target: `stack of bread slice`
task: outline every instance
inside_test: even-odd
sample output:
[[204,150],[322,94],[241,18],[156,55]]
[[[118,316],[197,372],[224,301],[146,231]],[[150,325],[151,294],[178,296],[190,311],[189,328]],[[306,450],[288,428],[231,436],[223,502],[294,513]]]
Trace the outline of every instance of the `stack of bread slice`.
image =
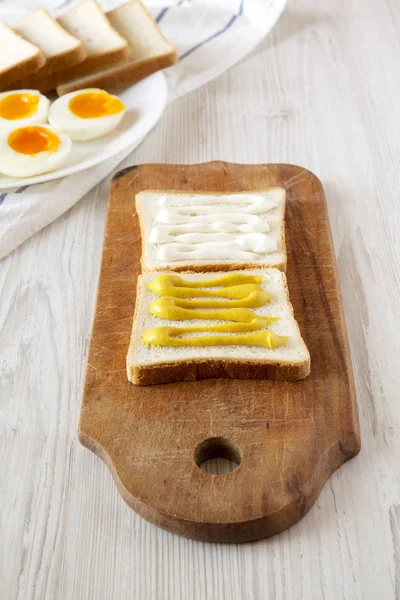
[[165,39],[157,25],[140,0],[132,0],[104,14],[96,0],[84,0],[67,10],[56,19],[42,8],[26,15],[11,27],[0,22],[0,91],[12,89],[36,89],[44,94],[54,90],[60,95],[83,88],[96,87],[109,90],[121,85],[131,84],[158,70],[174,64],[177,60],[176,50],[170,42]]
[[290,301],[286,277],[286,250],[284,226],[286,195],[284,188],[268,188],[252,192],[215,192],[143,191],[136,196],[136,212],[139,218],[142,241],[142,275],[138,277],[136,303],[131,339],[127,357],[128,380],[137,385],[146,385],[211,378],[267,379],[294,381],[306,378],[310,371],[310,355],[301,335]]

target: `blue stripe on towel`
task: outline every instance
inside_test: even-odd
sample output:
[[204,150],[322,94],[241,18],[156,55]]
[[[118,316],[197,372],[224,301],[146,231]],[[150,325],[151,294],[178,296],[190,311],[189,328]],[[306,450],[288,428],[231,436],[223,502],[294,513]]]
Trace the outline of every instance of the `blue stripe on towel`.
[[[29,186],[30,185],[24,185],[17,189],[15,193],[19,194],[26,190]],[[0,196],[0,206],[4,201],[8,194],[9,193],[1,193]]]
[[243,14],[243,10],[244,0],[240,0],[240,4],[238,12],[232,16],[228,22],[223,28],[196,45],[185,52],[179,57],[179,60],[182,60],[198,49],[214,39],[215,39],[227,31],[239,17]]
[[160,12],[155,18],[155,20],[158,24],[160,22],[165,15],[169,10],[172,7],[164,7]]
[[176,5],[172,6],[167,6],[163,8],[160,12],[156,18],[155,16],[155,21],[158,23],[162,20],[167,12],[172,8],[176,8],[182,5],[184,1],[185,0],[179,0],[179,1]]

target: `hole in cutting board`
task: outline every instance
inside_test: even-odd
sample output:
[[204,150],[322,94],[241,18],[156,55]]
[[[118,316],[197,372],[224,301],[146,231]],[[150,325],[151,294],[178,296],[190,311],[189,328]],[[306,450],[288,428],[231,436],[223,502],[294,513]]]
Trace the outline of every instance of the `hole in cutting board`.
[[219,475],[227,474],[235,470],[240,464],[242,459],[240,451],[234,442],[226,438],[220,437],[213,437],[202,441],[196,448],[194,454],[194,459],[197,466],[204,471],[210,474]]

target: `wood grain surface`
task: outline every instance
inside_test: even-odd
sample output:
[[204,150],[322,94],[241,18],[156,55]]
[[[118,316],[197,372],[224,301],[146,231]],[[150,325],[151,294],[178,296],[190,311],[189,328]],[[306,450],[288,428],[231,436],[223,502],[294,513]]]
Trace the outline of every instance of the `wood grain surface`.
[[[104,181],[67,213],[0,262],[0,563],[1,599],[14,600],[258,600],[394,600],[400,596],[400,412],[399,408],[400,248],[399,194],[400,184],[400,120],[398,102],[400,96],[399,1],[291,0],[270,36],[245,60],[201,89],[169,105],[158,125],[121,167],[150,162],[196,163],[217,159],[245,163],[298,163],[317,173],[324,186],[335,249],[354,371],[363,447],[359,455],[338,469],[324,486],[312,510],[294,526],[279,535],[250,544],[209,544],[185,539],[152,526],[123,503],[107,467],[78,443],[77,429],[100,265],[109,180]],[[0,0],[13,9],[13,0]]]
[[[219,542],[246,542],[273,535],[293,525],[311,508],[327,478],[344,462],[359,452],[360,441],[353,377],[324,194],[319,180],[306,169],[290,165],[239,165],[221,161],[197,165],[140,165],[117,173],[111,186],[98,294],[79,429],[80,441],[101,457],[111,470],[121,495],[130,506],[146,519],[165,529],[196,540]],[[150,386],[134,386],[127,379],[125,365],[131,332],[142,246],[139,222],[135,209],[135,194],[146,189],[167,189],[205,191],[250,191],[273,186],[285,187],[287,194],[286,219],[286,238],[288,255],[288,286],[296,317],[311,355],[312,372],[305,380],[295,383],[231,379],[215,379]],[[215,475],[203,472],[198,465],[208,457],[236,459],[240,467],[227,475]]]

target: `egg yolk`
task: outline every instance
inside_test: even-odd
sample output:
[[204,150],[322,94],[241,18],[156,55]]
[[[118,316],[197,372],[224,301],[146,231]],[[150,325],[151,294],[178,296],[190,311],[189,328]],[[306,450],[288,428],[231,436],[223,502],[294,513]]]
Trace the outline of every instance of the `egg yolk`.
[[87,118],[96,118],[108,116],[122,112],[125,107],[122,101],[117,97],[111,95],[104,91],[88,91],[75,95],[69,102],[69,110],[78,117],[86,119]]
[[13,94],[10,94],[0,99],[0,117],[9,120],[15,120],[29,117],[36,113],[39,103],[40,98],[37,95],[25,93],[17,93]]
[[31,155],[37,154],[41,152],[55,152],[58,148],[61,141],[59,137],[52,131],[40,126],[30,126],[16,129],[9,134],[8,139],[8,145],[15,151],[22,154]]

